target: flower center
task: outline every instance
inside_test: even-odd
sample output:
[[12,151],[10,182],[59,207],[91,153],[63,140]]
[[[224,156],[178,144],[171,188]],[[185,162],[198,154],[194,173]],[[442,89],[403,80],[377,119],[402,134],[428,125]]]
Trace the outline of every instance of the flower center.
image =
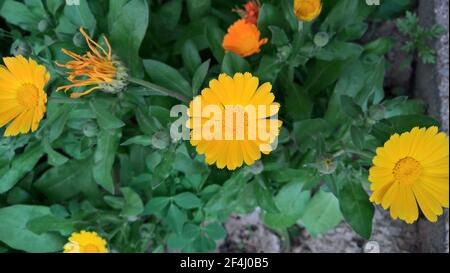
[[30,108],[35,107],[38,105],[39,99],[39,89],[35,86],[32,84],[27,83],[22,85],[19,89],[17,93],[17,101],[18,101],[20,105],[24,106],[26,108]]
[[396,180],[402,183],[405,183],[410,184],[415,182],[420,176],[422,172],[422,167],[420,163],[416,160],[415,159],[410,157],[406,157],[398,161],[393,171],[393,174]]
[[83,252],[86,253],[98,253],[100,252],[98,248],[96,248],[98,247],[92,244],[90,244],[83,247]]

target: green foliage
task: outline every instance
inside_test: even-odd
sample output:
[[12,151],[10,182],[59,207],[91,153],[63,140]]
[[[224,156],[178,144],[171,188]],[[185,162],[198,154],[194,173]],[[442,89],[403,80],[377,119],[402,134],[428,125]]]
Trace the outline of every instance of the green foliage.
[[[404,97],[390,98],[383,90],[386,62],[384,56],[392,46],[392,40],[381,38],[363,45],[360,41],[373,20],[385,20],[402,13],[411,1],[384,1],[380,7],[368,6],[361,0],[324,1],[322,16],[312,23],[300,23],[293,13],[292,0],[264,1],[258,22],[262,38],[270,38],[259,53],[245,59],[232,52],[224,52],[222,42],[228,26],[239,17],[231,10],[243,1],[211,0],[119,0],[81,1],[81,6],[70,6],[59,0],[0,0],[0,15],[7,24],[0,26],[1,56],[9,55],[10,48],[20,43],[22,52],[47,67],[53,77],[49,85],[46,116],[36,133],[10,138],[0,137],[0,251],[59,252],[72,231],[94,230],[107,239],[109,250],[123,252],[159,252],[164,251],[207,252],[216,250],[216,242],[226,236],[222,223],[233,213],[251,213],[259,206],[264,224],[284,235],[293,224],[303,227],[313,236],[326,233],[344,220],[363,238],[370,239],[374,208],[367,198],[367,170],[376,149],[394,133],[402,133],[414,127],[436,125],[437,121],[425,116],[424,103]],[[171,107],[181,102],[186,104],[221,73],[233,74],[237,72],[250,72],[259,77],[260,83],[271,82],[276,99],[281,105],[280,118],[283,122],[277,149],[250,167],[246,166],[231,172],[207,165],[203,156],[197,154],[188,141],[180,141],[170,138],[170,126],[175,119],[169,115]],[[127,66],[130,76],[128,88],[117,94],[96,91],[75,101],[55,89],[68,83],[56,62],[63,63],[68,60],[61,52],[62,47],[81,54],[89,49],[78,31],[80,25],[103,46],[103,34],[110,40],[114,55]],[[426,63],[435,58],[426,45],[427,40],[440,36],[439,28],[426,29],[419,26],[414,16],[408,12],[407,17],[398,21],[399,29],[412,39],[404,48],[411,53],[416,51]]]
[[446,32],[445,28],[439,25],[434,25],[430,27],[425,27],[420,24],[419,19],[416,14],[408,11],[405,16],[405,17],[397,19],[396,23],[399,31],[408,39],[402,46],[402,50],[411,55],[417,55],[421,61],[425,64],[436,64],[436,53],[431,44],[430,41],[438,39]]

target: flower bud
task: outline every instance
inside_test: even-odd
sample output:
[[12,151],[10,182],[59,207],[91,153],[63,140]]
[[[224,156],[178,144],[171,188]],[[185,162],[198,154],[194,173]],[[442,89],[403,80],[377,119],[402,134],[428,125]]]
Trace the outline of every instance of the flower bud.
[[326,46],[329,42],[330,37],[329,37],[328,33],[324,32],[318,32],[314,37],[314,44],[318,47],[322,47]]
[[118,58],[113,57],[113,63],[116,68],[116,73],[115,77],[112,82],[107,82],[99,84],[100,87],[102,87],[103,91],[107,93],[118,93],[122,91],[123,91],[128,84],[128,74],[127,69],[123,63],[120,61],[116,59]]
[[249,166],[249,170],[252,174],[257,175],[261,174],[264,170],[264,166],[262,162],[259,160],[257,161],[253,164],[254,165]]
[[324,156],[323,158],[319,159],[316,165],[319,172],[322,174],[326,175],[334,173],[336,171],[337,165],[333,157],[329,156]]
[[15,40],[11,47],[10,51],[11,55],[17,56],[20,55],[27,57],[31,54],[32,50],[30,46],[25,42],[21,40]]
[[38,24],[38,30],[41,32],[46,32],[48,29],[50,25],[48,20],[45,19],[41,20]]

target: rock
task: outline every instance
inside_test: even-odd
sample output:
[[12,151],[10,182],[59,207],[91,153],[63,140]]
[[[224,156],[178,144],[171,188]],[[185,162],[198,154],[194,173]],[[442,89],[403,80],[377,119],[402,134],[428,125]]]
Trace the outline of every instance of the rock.
[[[446,28],[447,32],[435,43],[434,47],[437,52],[437,61],[436,65],[427,65],[419,64],[416,71],[415,92],[416,96],[422,98],[427,102],[429,114],[441,120],[442,124],[442,129],[448,133],[449,129],[449,31],[449,4],[448,0],[421,0],[419,3],[418,13],[422,24],[426,26],[430,26],[437,23]],[[421,238],[421,250],[424,252],[449,252],[448,223],[448,212],[441,216],[437,224],[427,222],[426,219],[421,219],[419,225],[419,231]]]
[[280,238],[263,225],[260,219],[260,210],[258,209],[250,215],[232,215],[226,223],[225,226],[228,235],[223,244],[219,248],[221,253],[279,253],[281,250],[281,243]]

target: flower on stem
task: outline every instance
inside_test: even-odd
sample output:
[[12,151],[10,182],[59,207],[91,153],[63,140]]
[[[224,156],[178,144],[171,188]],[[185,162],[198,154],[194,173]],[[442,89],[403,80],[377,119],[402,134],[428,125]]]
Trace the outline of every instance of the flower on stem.
[[37,130],[46,110],[47,95],[44,89],[50,79],[50,75],[44,66],[38,64],[32,59],[27,59],[20,55],[16,57],[10,57],[2,58],[6,66],[0,65],[0,128],[10,123],[4,132],[4,136],[15,136],[21,133],[26,135],[30,130],[34,132]]
[[80,233],[73,233],[69,239],[69,242],[64,245],[64,253],[108,253],[108,249],[106,247],[106,241],[99,236],[96,232],[81,231]]
[[68,79],[72,84],[60,87],[56,90],[58,91],[62,90],[66,92],[76,87],[85,87],[90,86],[91,88],[81,93],[72,93],[71,98],[78,98],[88,94],[95,90],[102,90],[109,93],[116,93],[121,91],[128,85],[128,75],[125,66],[117,58],[112,55],[112,49],[107,38],[103,36],[107,49],[107,50],[100,45],[87,35],[83,28],[81,26],[80,31],[84,37],[91,51],[86,53],[82,56],[62,48],[62,51],[73,59],[65,64],[56,64],[59,66],[68,69]]
[[449,208],[449,137],[443,133],[439,133],[437,127],[423,128],[416,127],[409,132],[401,134],[394,134],[382,147],[377,149],[377,154],[373,159],[373,165],[369,172],[369,179],[373,193],[369,200],[377,204],[381,204],[384,209],[389,209],[392,219],[400,219],[410,224],[416,221],[419,215],[418,206],[430,222],[436,222],[439,215],[443,215],[443,208]]
[[268,154],[273,150],[282,122],[273,117],[278,113],[280,105],[274,101],[275,97],[271,91],[273,87],[269,82],[259,86],[259,79],[248,73],[236,73],[233,77],[223,74],[209,83],[209,88],[205,88],[200,95],[194,98],[190,104],[188,112],[189,119],[186,126],[191,129],[191,143],[199,154],[204,154],[207,164],[216,164],[218,168],[222,169],[226,167],[231,170],[241,167],[244,163],[250,166],[261,158],[261,153]]
[[227,53],[231,51],[241,56],[242,57],[246,57],[260,52],[260,47],[268,42],[267,38],[260,39],[261,34],[256,25],[248,22],[244,19],[240,19],[228,28],[228,32],[225,36],[223,42],[223,47]]
[[320,14],[322,10],[322,5],[321,0],[294,0],[294,12],[298,19],[304,21],[310,22],[317,18]]

